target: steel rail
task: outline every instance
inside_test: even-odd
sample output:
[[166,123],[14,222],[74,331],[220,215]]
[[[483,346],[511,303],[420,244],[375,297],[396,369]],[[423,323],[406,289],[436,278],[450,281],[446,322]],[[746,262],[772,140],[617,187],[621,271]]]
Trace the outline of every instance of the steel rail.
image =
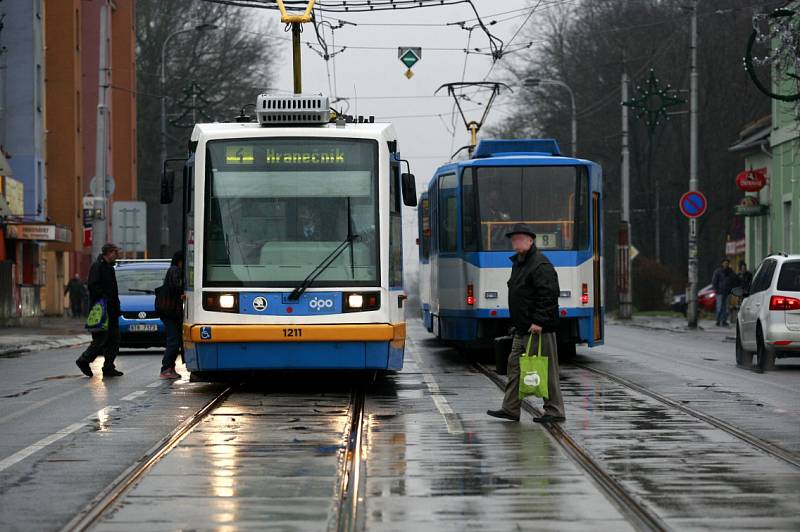
[[[673,530],[645,504],[628,491],[623,484],[606,471],[592,455],[563,430],[559,423],[549,423],[542,425],[563,449],[569,458],[583,469],[601,489],[629,522],[638,530],[645,531],[665,532]],[[475,362],[474,367],[485,375],[501,389],[505,389],[505,381],[483,364]],[[522,408],[529,413],[538,416],[544,415],[541,411],[526,401],[522,401]]]
[[362,455],[361,450],[365,395],[363,388],[359,387],[352,393],[350,416],[346,437],[347,447],[341,463],[340,482],[338,488],[339,504],[336,522],[336,530],[343,532],[351,532],[357,529],[357,513],[359,501],[359,491],[362,480],[361,469]]
[[218,407],[229,397],[233,390],[232,385],[221,392],[193,415],[185,420],[149,450],[140,460],[125,471],[91,501],[83,510],[63,527],[61,531],[84,531],[88,529],[146,473],[182,441],[196,425]]
[[757,449],[800,469],[800,459],[788,450],[760,438],[736,427],[720,419],[692,408],[626,379],[602,370],[590,367],[580,363],[573,362],[572,365],[602,376],[633,390],[643,394],[664,404],[682,411],[687,414],[713,426],[727,433]]

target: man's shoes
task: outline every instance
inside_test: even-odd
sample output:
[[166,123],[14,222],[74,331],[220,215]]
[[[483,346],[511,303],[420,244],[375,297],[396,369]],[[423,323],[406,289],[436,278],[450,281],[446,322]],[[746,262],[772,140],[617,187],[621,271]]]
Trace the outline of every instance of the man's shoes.
[[93,373],[89,362],[79,358],[75,362],[77,366],[81,371],[85,375],[89,377],[93,377]]
[[566,421],[564,416],[555,416],[550,414],[546,414],[540,417],[533,417],[533,421],[537,423],[545,423],[562,422]]
[[114,368],[108,369],[104,368],[102,373],[104,377],[118,377],[124,375],[124,373]]
[[487,415],[497,418],[509,420],[514,421],[519,421],[519,416],[515,416],[509,413],[504,410],[500,409],[501,410],[487,410]]
[[180,374],[176,372],[174,368],[169,368],[169,369],[162,371],[159,376],[160,379],[178,379],[182,378]]
[[730,325],[730,323],[726,321],[723,321],[722,325],[725,327],[729,327]]

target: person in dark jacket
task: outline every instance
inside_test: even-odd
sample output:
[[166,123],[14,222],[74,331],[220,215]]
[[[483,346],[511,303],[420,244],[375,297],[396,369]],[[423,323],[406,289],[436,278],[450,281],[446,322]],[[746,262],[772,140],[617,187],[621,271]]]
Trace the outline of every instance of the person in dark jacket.
[[513,264],[508,286],[509,310],[514,332],[511,352],[508,359],[508,380],[501,410],[487,410],[488,415],[499,418],[519,421],[521,402],[518,396],[520,372],[519,357],[526,349],[529,338],[532,334],[531,349],[542,339],[542,353],[548,356],[548,399],[544,399],[544,416],[532,418],[534,422],[544,423],[565,421],[565,411],[560,389],[556,334],[558,323],[558,300],[560,292],[557,274],[552,264],[537,248],[534,241],[536,236],[531,227],[523,223],[517,223],[506,236],[510,238],[516,255],[510,258]]
[[745,291],[749,291],[753,276],[752,272],[749,271],[745,262],[740,261],[738,267],[738,271],[737,276],[739,281],[738,286],[742,286],[745,290]]
[[166,332],[166,347],[162,362],[160,379],[180,379],[181,375],[175,371],[177,357],[180,351],[181,342],[182,298],[184,292],[183,269],[184,256],[182,251],[178,251],[173,256],[170,267],[166,273],[163,286],[167,289],[171,299],[175,304],[172,313],[159,315],[165,326]]
[[728,308],[731,292],[731,290],[738,285],[738,279],[734,271],[730,268],[728,259],[723,259],[719,268],[714,273],[712,277],[712,286],[716,293],[716,326],[729,326],[728,319]]
[[68,283],[65,287],[64,295],[69,294],[71,312],[73,318],[82,317],[84,314],[83,309],[83,305],[85,286],[81,280],[79,275],[77,273]]
[[88,281],[89,298],[91,307],[100,299],[105,298],[108,318],[108,328],[104,331],[92,333],[92,343],[76,361],[76,364],[86,376],[92,377],[93,373],[90,365],[100,354],[104,354],[104,363],[102,371],[104,377],[113,377],[122,376],[124,372],[118,371],[115,367],[114,362],[119,352],[120,334],[119,328],[120,304],[114,266],[119,254],[119,249],[114,243],[105,243],[101,250],[101,254],[91,266]]

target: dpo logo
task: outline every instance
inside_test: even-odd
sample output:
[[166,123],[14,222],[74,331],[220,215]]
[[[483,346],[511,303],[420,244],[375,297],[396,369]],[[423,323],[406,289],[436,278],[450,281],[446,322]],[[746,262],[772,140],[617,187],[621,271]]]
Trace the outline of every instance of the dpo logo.
[[323,310],[327,308],[333,308],[334,304],[333,299],[321,299],[316,297],[309,302],[309,307],[313,310],[319,310],[317,311]]

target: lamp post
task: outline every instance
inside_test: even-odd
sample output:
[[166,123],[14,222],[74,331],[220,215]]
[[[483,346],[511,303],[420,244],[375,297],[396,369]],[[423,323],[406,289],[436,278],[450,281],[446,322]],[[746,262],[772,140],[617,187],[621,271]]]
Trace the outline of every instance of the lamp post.
[[[167,36],[162,44],[161,51],[160,85],[161,93],[161,159],[162,163],[167,157],[166,139],[167,135],[166,102],[165,86],[166,82],[166,52],[169,41],[174,37],[180,34],[195,31],[201,31],[217,29],[216,25],[205,23],[194,27],[174,31]],[[161,252],[162,256],[166,256],[169,238],[168,210],[166,205],[161,205],[160,211],[161,217]]]
[[576,108],[574,94],[573,90],[568,85],[562,81],[549,79],[528,78],[524,80],[524,85],[531,88],[546,84],[553,85],[557,85],[562,87],[568,91],[570,97],[572,113],[571,116],[571,146],[572,156],[575,157],[577,148],[577,127]]

